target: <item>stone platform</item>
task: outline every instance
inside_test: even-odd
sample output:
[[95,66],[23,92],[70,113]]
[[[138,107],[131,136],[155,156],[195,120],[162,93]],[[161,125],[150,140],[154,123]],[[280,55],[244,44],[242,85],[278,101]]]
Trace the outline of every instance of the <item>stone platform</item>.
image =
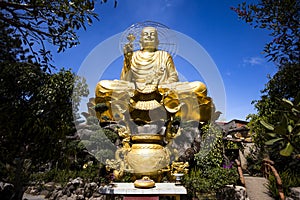
[[105,186],[99,189],[100,194],[105,194],[112,197],[116,195],[122,195],[124,198],[124,200],[132,200],[136,199],[147,200],[158,200],[160,196],[161,197],[166,196],[172,197],[176,200],[180,200],[180,196],[183,196],[187,194],[186,188],[182,186],[176,186],[175,183],[155,183],[155,187],[145,189],[135,188],[133,183],[114,183],[111,187],[109,186]]

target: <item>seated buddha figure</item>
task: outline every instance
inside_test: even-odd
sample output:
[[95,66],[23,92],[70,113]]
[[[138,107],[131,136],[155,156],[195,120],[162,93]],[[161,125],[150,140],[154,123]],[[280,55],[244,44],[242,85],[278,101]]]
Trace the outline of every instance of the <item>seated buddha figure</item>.
[[[134,123],[140,125],[150,124],[154,122],[164,121],[168,120],[171,116],[179,116],[185,120],[192,120],[202,122],[207,122],[210,118],[214,106],[210,97],[207,97],[207,91],[206,87],[203,83],[198,81],[192,82],[179,82],[178,74],[171,55],[167,51],[158,50],[158,46],[159,42],[157,29],[153,27],[144,27],[141,33],[140,40],[140,50],[134,51],[130,42],[124,46],[124,61],[123,68],[121,73],[120,80],[103,80],[97,83],[95,94],[96,92],[95,104],[103,103],[109,108],[102,113],[98,113],[97,116],[100,120],[100,124],[104,119],[111,121],[126,120]],[[127,39],[132,42],[135,39],[133,35],[129,35]]]

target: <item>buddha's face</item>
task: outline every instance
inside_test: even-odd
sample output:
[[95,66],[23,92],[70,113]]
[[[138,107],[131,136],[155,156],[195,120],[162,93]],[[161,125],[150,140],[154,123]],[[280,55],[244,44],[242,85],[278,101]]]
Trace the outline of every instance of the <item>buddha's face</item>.
[[153,27],[144,27],[142,31],[140,40],[141,48],[144,50],[156,50],[158,45],[158,39],[157,30]]

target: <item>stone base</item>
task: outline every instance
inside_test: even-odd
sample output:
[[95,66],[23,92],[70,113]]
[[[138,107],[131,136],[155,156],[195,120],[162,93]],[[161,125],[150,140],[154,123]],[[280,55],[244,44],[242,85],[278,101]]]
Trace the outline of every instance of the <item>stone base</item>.
[[123,200],[159,200],[159,196],[124,196]]
[[131,200],[137,199],[148,200],[155,200],[159,199],[159,196],[168,196],[173,197],[177,200],[179,200],[181,195],[186,195],[187,191],[185,187],[181,186],[176,186],[175,183],[155,183],[155,187],[151,188],[144,189],[136,188],[133,183],[114,183],[113,187],[106,186],[102,187],[99,189],[99,193],[109,195],[123,195],[124,199]]

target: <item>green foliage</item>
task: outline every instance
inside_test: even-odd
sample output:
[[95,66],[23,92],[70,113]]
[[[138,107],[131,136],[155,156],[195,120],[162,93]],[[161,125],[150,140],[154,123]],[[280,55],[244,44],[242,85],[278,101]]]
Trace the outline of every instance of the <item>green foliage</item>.
[[78,115],[79,108],[81,99],[83,96],[86,97],[88,96],[89,92],[85,78],[77,76],[75,76],[74,79],[73,87],[72,98],[72,108],[74,116],[75,119],[80,118],[76,115]]
[[[285,196],[289,196],[290,191],[289,190],[290,187],[299,187],[300,183],[300,175],[298,171],[288,169],[280,173],[279,174],[279,175],[282,181],[283,193],[284,191]],[[269,192],[275,200],[280,199],[277,187],[276,180],[273,174],[272,176],[269,176],[269,181],[266,187],[268,188]]]
[[[273,41],[267,44],[265,48],[265,52],[270,59],[278,63],[279,71],[270,79],[262,93],[261,99],[253,102],[259,114],[247,116],[251,119],[250,124],[251,130],[257,134],[254,137],[254,141],[263,152],[264,150],[264,146],[269,137],[264,127],[261,123],[262,121],[274,124],[282,120],[282,113],[286,108],[282,103],[277,100],[284,98],[293,101],[297,95],[300,88],[300,82],[299,78],[300,74],[300,69],[299,62],[300,58],[299,53],[300,49],[299,44],[299,25],[298,21],[299,17],[299,1],[269,1],[263,0],[257,4],[248,4],[244,3],[238,6],[240,7],[234,9],[241,18],[255,27],[270,30]],[[289,144],[286,154],[290,151],[291,147]]]
[[48,74],[39,69],[39,66],[23,64],[23,63],[14,64],[10,63],[1,63],[0,72],[0,83],[1,103],[0,110],[1,114],[0,118],[1,122],[0,128],[1,132],[1,162],[12,164],[15,158],[30,159],[34,165],[38,164],[42,164],[58,158],[60,154],[59,152],[62,148],[62,143],[66,138],[67,135],[73,135],[75,130],[73,125],[72,102],[72,94],[75,75],[69,71],[62,70],[56,74]]
[[[1,57],[0,62],[0,118],[1,122],[0,127],[0,144],[1,148],[0,155],[0,173],[1,181],[11,182],[15,185],[16,195],[16,199],[22,199],[22,185],[27,182],[30,174],[40,169],[40,167],[47,163],[54,163],[63,157],[61,152],[66,152],[66,137],[74,135],[75,129],[73,122],[72,101],[73,89],[77,86],[75,79],[80,83],[80,79],[76,78],[74,74],[69,70],[62,69],[54,74],[44,70],[41,64],[32,61],[32,56],[28,55],[29,50],[22,47],[22,38],[15,36],[16,32],[13,28],[9,27],[7,23],[0,20],[1,30],[0,44],[5,48],[1,48],[0,53]],[[81,84],[82,90],[77,92],[78,98],[73,102],[76,108],[76,101],[80,101],[81,96],[86,94],[83,93],[85,84]]]
[[264,51],[267,57],[271,60],[276,62],[280,64],[291,63],[299,63],[300,51],[300,44],[299,39],[300,31],[299,27],[300,9],[300,2],[297,0],[285,0],[281,1],[273,0],[261,0],[257,3],[250,3],[246,4],[246,2],[242,3],[236,8],[231,8],[236,12],[240,18],[254,27],[268,30],[273,40],[265,45]]
[[[41,64],[32,61],[32,55],[28,55],[29,50],[22,47],[22,37],[18,37],[17,32],[18,29],[12,28],[7,21],[3,21],[4,10],[0,15],[1,36],[0,41],[1,46],[0,51],[1,58],[0,61],[0,110],[1,114],[0,135],[1,139],[0,143],[1,149],[0,154],[1,158],[0,163],[0,170],[1,178],[8,181],[15,178],[9,175],[14,170],[28,173],[32,170],[36,170],[45,163],[57,161],[61,156],[61,151],[65,150],[66,140],[66,136],[72,136],[75,132],[75,128],[73,122],[73,114],[72,110],[76,111],[81,96],[87,95],[87,89],[86,84],[77,77],[69,70],[62,69],[56,73],[45,72]],[[30,166],[26,171],[23,164],[26,160],[30,160]],[[1,8],[9,2],[0,2]],[[23,7],[27,5],[33,8],[31,4],[23,4]],[[15,160],[19,160],[17,166]],[[75,95],[72,94],[76,90]]]
[[101,130],[96,131],[98,132],[93,133],[89,139],[82,140],[81,142],[87,149],[99,162],[104,163],[105,163],[106,159],[112,159],[114,156],[114,152],[116,148],[111,142],[105,135]]
[[99,176],[100,168],[99,166],[91,164],[92,165],[87,165],[87,167],[83,169],[77,170],[59,169],[55,168],[50,170],[51,171],[44,172],[34,173],[30,175],[30,179],[31,181],[36,183],[51,182],[59,183],[63,185],[67,183],[70,179],[73,179],[77,177],[81,177],[83,179],[87,181],[94,181],[98,182],[99,181],[103,181]]
[[85,80],[78,78],[69,70],[62,69],[52,74],[50,70],[52,57],[50,52],[44,47],[49,43],[58,47],[58,51],[63,51],[79,43],[76,33],[81,28],[85,29],[86,23],[92,23],[92,18],[98,18],[94,11],[94,0],[74,1],[30,1],[16,0],[14,1],[0,1],[0,47],[0,118],[1,122],[0,127],[0,173],[1,181],[12,182],[15,186],[16,195],[14,199],[22,199],[22,188],[29,175],[37,171],[46,164],[55,165],[61,167],[68,167],[68,161],[76,161],[77,152],[82,150],[76,142],[70,142],[67,138],[74,137],[75,130],[73,112],[77,113],[79,103],[82,96],[87,95],[87,89]]
[[23,49],[21,45],[22,43],[21,38],[16,35],[14,35],[14,28],[10,27],[9,25],[5,23],[0,20],[0,36],[1,34],[0,43],[0,47],[1,45],[0,52],[0,61],[2,62],[6,61],[7,62],[14,62],[18,61],[29,62],[31,61],[32,57],[28,56],[28,58],[26,55],[29,51],[30,50],[25,48]]
[[110,142],[114,144],[117,140],[119,137],[119,136],[116,132],[111,130],[112,129],[103,129],[104,133],[106,136],[110,141]]
[[101,163],[105,163],[106,159],[110,159],[114,158],[114,154],[116,149],[115,143],[119,137],[117,133],[111,129],[106,128],[102,128],[100,127],[98,119],[94,116],[90,116],[86,118],[86,125],[88,126],[84,126],[81,130],[85,135],[85,136],[81,138],[81,142],[80,143]]
[[86,118],[86,124],[89,125],[97,125],[97,126],[99,130],[99,121],[97,117],[93,116],[90,116]]
[[[268,151],[271,152],[271,156],[276,157],[284,156],[285,157],[290,157],[296,161],[292,164],[295,164],[299,166],[299,162],[297,162],[300,152],[299,146],[300,138],[300,92],[298,96],[294,99],[294,103],[286,99],[280,101],[284,110],[281,111],[282,115],[281,116],[281,120],[273,125],[262,120],[259,122],[265,127],[267,135],[268,140],[265,144],[268,146]],[[280,155],[275,155],[278,154]]]
[[[270,96],[272,101],[274,101],[276,97],[280,99],[284,98],[289,100],[293,100],[297,95],[300,89],[300,82],[299,78],[300,74],[300,67],[299,60],[298,62],[282,65],[280,66],[282,66],[278,72],[270,79],[262,93],[268,94],[268,96]],[[273,108],[276,109],[276,107]]]
[[209,190],[209,183],[202,177],[202,173],[200,170],[192,169],[189,173],[188,175],[185,175],[183,181],[184,185],[188,190],[188,195],[189,193],[192,197],[196,197],[197,193],[202,192],[210,191]]
[[222,131],[217,125],[213,124],[208,124],[201,128],[203,133],[202,138],[201,148],[199,152],[195,155],[195,159],[196,163],[189,173],[185,176],[183,181],[185,186],[188,190],[189,197],[195,197],[202,193],[214,193],[221,189],[224,186],[228,184],[236,184],[239,178],[236,167],[230,168],[231,169],[221,167],[225,159],[223,153],[224,145],[222,139]]
[[204,168],[204,169],[212,167],[221,166],[221,165],[223,161],[223,147],[222,136],[223,138],[222,132],[220,128],[213,124],[208,124],[202,128],[203,133],[202,138],[201,147],[200,151],[196,154],[195,155],[196,165],[200,168]]
[[244,148],[243,144],[240,142],[236,142],[228,140],[229,141],[223,141],[224,144],[224,148],[227,149],[238,149],[243,150]]
[[33,1],[14,0],[12,1],[1,1],[0,4],[1,11],[0,16],[0,21],[6,23],[15,30],[9,33],[12,38],[20,38],[19,42],[25,47],[25,46],[30,50],[32,58],[46,68],[52,58],[51,57],[51,52],[45,48],[45,43],[50,43],[58,47],[58,52],[63,51],[67,48],[70,48],[79,44],[78,36],[77,36],[76,31],[82,28],[86,30],[86,24],[91,24],[93,18],[99,19],[94,11],[94,0],[78,0],[70,2],[66,0],[62,1],[43,1],[39,0]]
[[221,167],[215,167],[203,170],[203,169],[197,167],[197,168],[192,169],[190,173],[184,177],[184,181],[183,179],[184,184],[188,191],[188,194],[196,198],[197,194],[205,193],[212,193],[216,192],[226,185],[231,184],[236,184],[239,178],[237,171],[235,167],[231,169],[225,169]]
[[1,96],[0,101],[0,118],[1,122],[0,127],[0,144],[1,148],[0,155],[0,176],[2,181],[10,182],[15,185],[16,199],[22,199],[22,185],[28,181],[28,177],[31,173],[39,170],[39,167],[47,163],[54,163],[63,158],[68,149],[66,149],[67,137],[75,134],[75,128],[73,123],[72,100],[72,95],[75,76],[71,71],[62,69],[55,74],[48,73],[42,70],[38,64],[25,63],[19,62],[4,61],[0,63],[0,92]]
[[[278,71],[270,80],[266,86],[266,88],[262,91],[263,95],[260,100],[254,101],[255,107],[258,111],[257,115],[250,115],[249,118],[251,118],[250,125],[255,133],[264,133],[266,129],[261,125],[260,121],[265,121],[271,124],[275,124],[282,119],[282,111],[288,108],[282,101],[277,99],[285,99],[289,100],[293,102],[297,96],[300,89],[300,78],[299,80],[300,72],[300,68],[299,64],[291,64],[286,66]],[[266,139],[260,134],[255,142],[261,141],[263,145]]]
[[[300,85],[300,69],[299,62],[300,58],[299,25],[299,17],[300,2],[296,0],[285,0],[281,1],[271,0],[262,0],[256,3],[242,3],[236,8],[232,8],[238,15],[243,20],[256,28],[266,29],[271,37],[271,41],[265,45],[264,52],[269,59],[269,61],[273,61],[278,67],[278,72],[271,78],[262,91],[262,95],[260,100],[252,101],[258,113],[254,114],[248,116],[254,141],[257,147],[261,151],[260,155],[268,154],[275,163],[276,168],[280,171],[284,170],[289,167],[296,167],[299,165],[294,158],[299,152],[298,146],[299,140],[297,135],[298,129],[295,125],[299,122],[294,119],[296,110],[291,111],[291,103],[297,106],[296,99],[299,95]],[[286,99],[285,103],[277,99]]]
[[247,162],[247,173],[252,176],[262,176],[262,170],[261,170],[263,162],[262,161],[265,157],[265,156],[262,151],[254,146],[254,148],[251,148],[249,153],[246,158]]
[[[18,46],[22,46],[26,54],[27,54],[26,59],[40,64],[43,68],[43,70],[50,69],[49,66],[54,67],[51,63],[52,57],[51,52],[45,48],[49,43],[57,47],[58,52],[64,51],[68,48],[72,48],[80,43],[76,32],[82,29],[86,30],[86,25],[91,25],[94,19],[98,20],[98,14],[94,12],[96,0],[80,0],[70,1],[66,0],[56,1],[47,1],[37,0],[33,1],[17,0],[11,0],[9,1],[0,1],[0,6],[1,10],[0,15],[0,24],[3,24],[10,29],[6,34],[1,34],[3,40],[10,41],[10,45],[6,46],[5,45],[1,46],[7,52],[12,51],[11,47]],[[5,53],[5,57],[0,56],[2,58],[12,57]],[[117,0],[114,0],[114,7],[117,7]],[[22,55],[18,58],[22,59],[26,56]],[[108,1],[101,1],[102,4]],[[12,52],[19,53],[15,51]]]

